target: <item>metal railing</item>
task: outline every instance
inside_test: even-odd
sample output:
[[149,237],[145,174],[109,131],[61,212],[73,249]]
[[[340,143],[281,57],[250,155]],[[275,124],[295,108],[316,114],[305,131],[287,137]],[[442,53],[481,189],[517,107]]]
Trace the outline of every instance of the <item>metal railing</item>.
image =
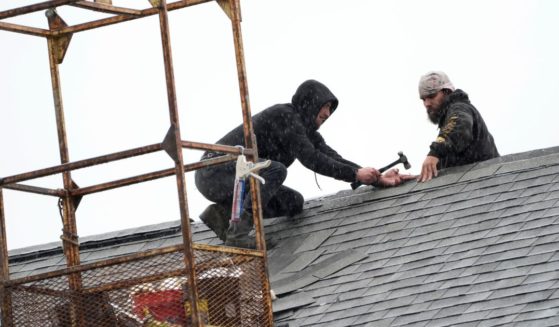
[[[184,246],[180,245],[135,254],[127,256],[5,282],[5,297],[10,298],[10,325],[16,326],[41,327],[70,326],[74,325],[95,327],[122,326],[193,326],[188,289],[190,275],[182,259]],[[219,326],[272,326],[272,321],[268,313],[270,309],[265,291],[266,275],[264,257],[261,251],[254,251],[195,244],[193,248],[198,299],[199,322],[204,325]],[[80,274],[82,288],[77,291],[69,287],[69,280],[73,274]]]

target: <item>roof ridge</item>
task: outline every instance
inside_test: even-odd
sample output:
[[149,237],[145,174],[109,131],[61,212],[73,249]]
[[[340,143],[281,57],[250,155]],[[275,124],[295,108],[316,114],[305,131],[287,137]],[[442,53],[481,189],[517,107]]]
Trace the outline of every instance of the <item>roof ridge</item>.
[[[80,251],[99,248],[109,246],[123,244],[129,244],[136,241],[143,241],[176,234],[181,230],[181,224],[161,229],[152,230],[145,232],[140,232],[121,235],[113,234],[116,236],[105,239],[97,239],[93,238],[84,242],[79,244]],[[31,260],[63,253],[62,245],[58,242],[48,243],[57,246],[44,250],[26,252],[22,253],[9,255],[9,263],[14,263],[24,261]],[[35,248],[36,246],[28,248],[17,249],[22,250]],[[134,229],[126,229],[130,231]],[[150,226],[156,226],[156,224]]]

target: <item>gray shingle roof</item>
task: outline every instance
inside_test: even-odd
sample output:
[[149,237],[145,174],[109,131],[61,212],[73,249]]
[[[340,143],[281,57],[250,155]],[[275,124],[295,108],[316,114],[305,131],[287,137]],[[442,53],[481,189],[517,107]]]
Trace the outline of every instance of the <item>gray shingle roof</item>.
[[[558,326],[559,319],[559,147],[511,155],[472,165],[448,169],[431,182],[420,184],[413,181],[395,188],[379,189],[362,187],[354,191],[345,190],[331,196],[309,200],[303,213],[293,218],[281,217],[265,221],[267,235],[279,239],[279,246],[269,251],[269,265],[272,287],[279,297],[274,303],[275,320],[278,326],[530,326]],[[82,240],[83,261],[88,262],[181,242],[178,221],[87,238]],[[64,267],[64,262],[58,243],[10,251],[12,277],[19,277]],[[199,243],[221,244],[203,224],[193,224],[194,239]]]

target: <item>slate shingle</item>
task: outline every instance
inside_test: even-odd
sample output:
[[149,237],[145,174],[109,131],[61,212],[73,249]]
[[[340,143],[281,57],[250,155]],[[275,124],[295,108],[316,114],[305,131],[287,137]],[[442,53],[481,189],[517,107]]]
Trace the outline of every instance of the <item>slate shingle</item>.
[[490,299],[512,296],[521,294],[525,294],[551,289],[556,282],[557,281],[544,281],[546,282],[535,283],[523,285],[509,285],[512,287],[507,287],[497,290],[493,291],[493,292],[489,298]]
[[472,276],[478,277],[472,282],[478,283],[482,283],[490,281],[497,281],[502,279],[506,279],[516,277],[524,277],[528,274],[531,269],[530,266],[519,267],[515,267],[510,269],[501,269],[501,263],[497,262],[491,264],[494,264],[494,270],[479,274],[476,274],[476,267],[472,267]]
[[307,236],[301,246],[296,249],[295,253],[297,253],[314,250],[318,248],[319,246],[323,244],[326,239],[336,231],[334,230],[323,230],[325,231],[320,231]]
[[489,300],[472,304],[466,311],[466,313],[481,311],[491,309],[495,309],[513,305],[518,304],[527,304],[542,301],[547,299],[554,291],[544,291],[542,292],[537,292],[512,296],[501,298]]
[[515,313],[510,315],[496,318],[492,318],[484,317],[483,320],[479,321],[477,325],[477,327],[488,327],[503,326],[507,326],[507,324],[512,322],[515,318],[516,317]]
[[354,322],[355,325],[360,325],[364,324],[366,326],[372,326],[371,324],[380,320],[388,313],[388,310],[384,310],[382,311],[369,312],[367,313],[362,315],[357,319]]
[[407,326],[411,324],[416,322],[425,323],[425,326],[428,326],[432,318],[437,314],[438,310],[427,310],[422,312],[405,315],[400,316],[394,319],[392,326]]
[[384,316],[384,318],[393,318],[402,316],[407,315],[420,313],[426,311],[429,305],[429,303],[417,303],[419,304],[414,304],[406,306],[397,307],[389,310],[388,311]]
[[517,176],[517,174],[511,173],[509,174],[497,174],[490,177],[492,178],[486,178],[470,182],[463,188],[461,192],[468,192],[473,190],[480,189],[496,187],[502,187],[510,189],[510,185],[506,185],[513,182]]
[[[531,327],[535,326],[542,327],[554,327],[559,326],[559,316],[553,316],[542,319],[542,317],[538,317],[536,316],[531,320],[527,320],[523,321],[515,322],[514,326],[517,327]],[[515,321],[519,319],[523,319],[524,317],[525,316],[518,315],[515,319]]]

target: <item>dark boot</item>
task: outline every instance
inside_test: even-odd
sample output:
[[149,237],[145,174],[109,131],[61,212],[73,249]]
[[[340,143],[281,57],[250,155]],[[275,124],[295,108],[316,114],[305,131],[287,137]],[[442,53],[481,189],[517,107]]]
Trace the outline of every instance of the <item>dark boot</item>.
[[227,230],[229,226],[230,211],[221,205],[215,203],[208,206],[200,216],[201,220],[217,235],[219,239],[225,242]]
[[[255,237],[251,231],[253,231],[253,222],[252,215],[245,211],[241,216],[241,220],[238,222],[231,222],[230,220],[228,231],[227,229],[225,245],[227,246],[243,248],[252,249],[256,249],[256,242]],[[276,243],[272,240],[266,240],[266,244],[268,248],[273,248]]]

